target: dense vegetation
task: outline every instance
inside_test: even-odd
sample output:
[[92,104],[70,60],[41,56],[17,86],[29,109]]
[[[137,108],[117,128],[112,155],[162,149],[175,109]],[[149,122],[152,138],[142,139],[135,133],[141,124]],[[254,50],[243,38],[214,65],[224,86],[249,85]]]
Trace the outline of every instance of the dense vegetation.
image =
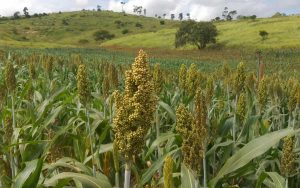
[[[222,62],[218,69],[212,68],[210,73],[198,69],[195,63],[178,61],[176,66],[169,64],[149,64],[146,55],[141,51],[135,60],[121,53],[107,57],[102,53],[77,55],[79,51],[47,51],[11,50],[10,55],[6,51],[0,53],[0,104],[1,109],[0,116],[0,152],[1,186],[6,187],[61,187],[65,186],[88,187],[122,187],[126,185],[141,187],[180,187],[208,186],[213,187],[299,187],[299,169],[300,83],[298,78],[290,74],[279,73],[267,75],[268,70],[262,64],[256,69],[255,63],[240,63],[233,68]],[[119,57],[126,57],[115,64]]]

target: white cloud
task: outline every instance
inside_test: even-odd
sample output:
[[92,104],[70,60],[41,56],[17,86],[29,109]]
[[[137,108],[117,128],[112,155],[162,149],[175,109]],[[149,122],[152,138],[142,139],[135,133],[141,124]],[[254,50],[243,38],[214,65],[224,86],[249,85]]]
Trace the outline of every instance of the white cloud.
[[88,5],[89,1],[87,0],[76,0],[76,4],[79,6],[84,6]]

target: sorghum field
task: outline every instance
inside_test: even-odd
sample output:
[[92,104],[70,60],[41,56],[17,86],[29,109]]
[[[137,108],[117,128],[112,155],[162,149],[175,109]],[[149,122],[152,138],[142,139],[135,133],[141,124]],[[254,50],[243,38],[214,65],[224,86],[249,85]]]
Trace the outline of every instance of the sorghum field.
[[[205,67],[198,63],[197,59],[188,61],[172,60],[160,64],[155,62],[165,62],[160,58],[151,58],[142,50],[135,54],[136,58],[119,54],[115,55],[107,52],[96,53],[84,56],[84,52],[51,50],[49,52],[25,50],[6,50],[0,52],[0,179],[0,187],[28,188],[39,187],[99,187],[103,188],[116,187],[184,187],[245,187],[300,187],[299,165],[300,143],[300,91],[299,72],[293,72],[299,64],[281,64],[279,59],[256,65],[255,58],[241,62],[233,61],[218,63]],[[277,70],[286,66],[282,73]],[[281,57],[289,52],[282,52]]]

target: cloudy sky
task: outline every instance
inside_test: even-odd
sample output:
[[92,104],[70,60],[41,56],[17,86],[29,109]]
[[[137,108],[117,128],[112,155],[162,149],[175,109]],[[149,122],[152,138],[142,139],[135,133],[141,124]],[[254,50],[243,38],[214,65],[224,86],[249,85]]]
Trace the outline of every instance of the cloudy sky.
[[[265,17],[273,15],[276,12],[284,12],[288,14],[295,14],[300,13],[300,0],[124,0],[127,4],[123,7],[127,13],[132,12],[134,5],[142,6],[147,9],[147,15],[150,16],[167,14],[168,16],[173,13],[176,14],[181,13],[189,13],[193,19],[202,20],[209,20],[217,16],[221,16],[221,13],[226,5],[231,10],[237,10],[238,14],[247,15],[251,15],[255,14],[260,17]],[[71,11],[85,9],[95,9],[97,5],[101,5],[103,9],[118,11],[122,11],[121,0],[0,0],[0,15],[5,16],[13,15],[12,14],[17,11],[21,12],[25,6],[29,8],[29,13],[46,12]]]

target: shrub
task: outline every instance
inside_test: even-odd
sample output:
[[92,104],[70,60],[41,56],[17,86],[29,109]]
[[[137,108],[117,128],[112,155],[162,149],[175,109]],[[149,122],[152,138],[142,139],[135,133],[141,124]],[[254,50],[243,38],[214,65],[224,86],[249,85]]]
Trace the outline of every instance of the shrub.
[[94,33],[94,39],[97,41],[109,40],[115,37],[115,35],[108,32],[109,31],[103,30],[101,30]]
[[85,39],[81,39],[77,42],[80,44],[85,44],[89,43],[89,40]]
[[65,19],[63,19],[62,22],[63,25],[69,25],[69,22]]
[[161,25],[165,25],[165,21],[163,20],[161,20],[160,23]]
[[135,25],[135,26],[139,28],[143,28],[143,25],[142,24],[137,22]]
[[260,33],[259,34],[262,38],[262,40],[266,40],[269,34],[267,31],[263,30],[262,30],[258,32]]
[[129,30],[127,29],[123,29],[122,32],[122,34],[126,34],[129,33]]

